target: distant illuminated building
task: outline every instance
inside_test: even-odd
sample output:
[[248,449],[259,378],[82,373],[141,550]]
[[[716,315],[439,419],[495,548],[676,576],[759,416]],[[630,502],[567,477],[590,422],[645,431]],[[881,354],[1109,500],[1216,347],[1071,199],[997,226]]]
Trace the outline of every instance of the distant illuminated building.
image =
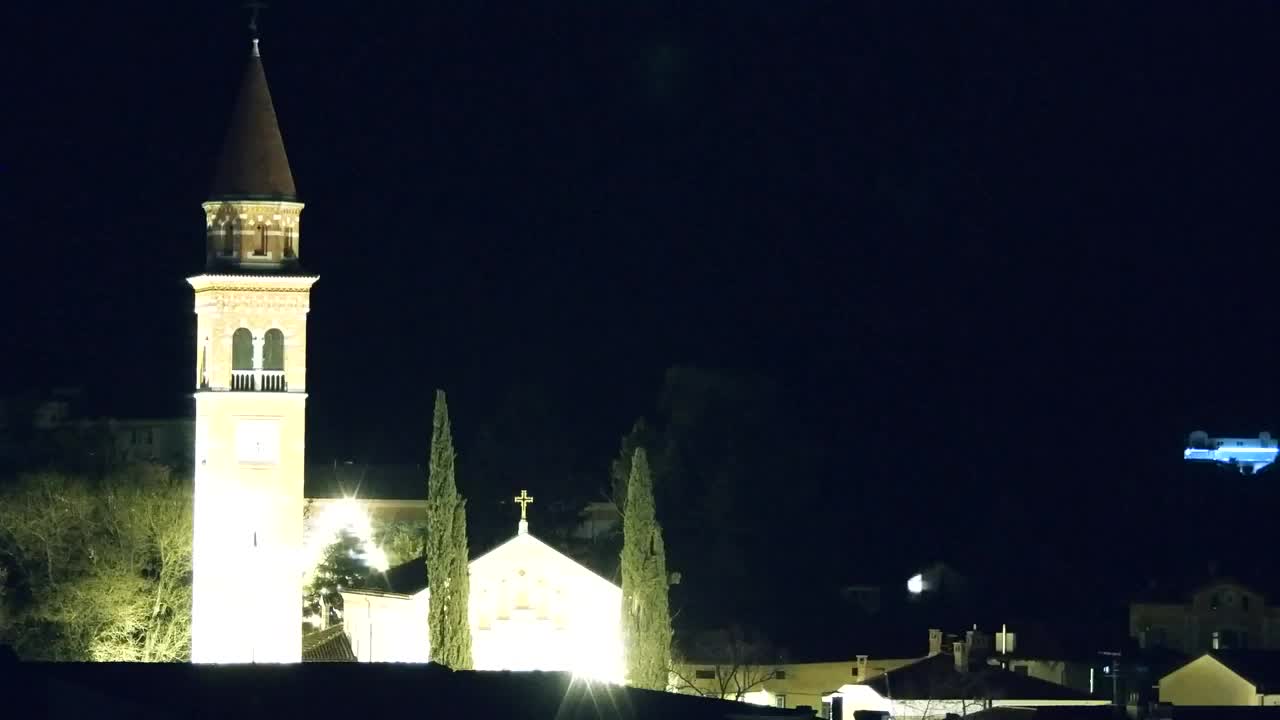
[[1263,432],[1256,438],[1211,438],[1203,431],[1195,431],[1190,435],[1187,447],[1184,451],[1184,459],[1190,461],[1210,461],[1237,466],[1242,473],[1248,474],[1257,472],[1274,462],[1280,449],[1280,444],[1267,432]]

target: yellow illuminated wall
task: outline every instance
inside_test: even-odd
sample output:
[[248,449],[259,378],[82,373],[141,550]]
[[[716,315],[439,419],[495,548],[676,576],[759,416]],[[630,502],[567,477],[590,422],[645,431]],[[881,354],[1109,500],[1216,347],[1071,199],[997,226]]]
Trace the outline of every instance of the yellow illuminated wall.
[[[529,534],[523,533],[471,563],[469,618],[472,635],[474,664],[476,670],[523,670],[568,671],[583,677],[617,683],[623,680],[620,589]],[[426,608],[429,602],[429,589],[410,596],[370,591],[344,591],[344,627],[358,660],[366,662],[424,662],[430,658]]]
[[[305,346],[309,291],[316,278],[245,274],[204,275],[188,279],[194,290],[197,319],[196,435],[193,565],[192,660],[198,663],[287,663],[300,661],[302,616],[303,481],[305,434]],[[265,337],[273,330],[283,334],[283,370],[269,370],[263,361]],[[233,335],[242,328],[251,339],[251,368],[233,371]]]
[[1262,704],[1256,686],[1208,653],[1159,679],[1159,702],[1175,705],[1214,706],[1245,706]]

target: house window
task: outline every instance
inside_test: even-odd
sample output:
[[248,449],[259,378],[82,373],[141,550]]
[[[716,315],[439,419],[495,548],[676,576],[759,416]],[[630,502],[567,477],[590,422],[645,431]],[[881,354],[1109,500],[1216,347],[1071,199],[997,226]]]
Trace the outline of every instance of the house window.
[[774,671],[774,679],[780,679],[778,680],[786,679],[787,675],[785,670],[778,669]]
[[786,708],[786,694],[780,694],[776,696],[776,706],[780,708]]
[[716,675],[715,671],[710,669],[700,669],[695,671],[695,679],[715,679]]

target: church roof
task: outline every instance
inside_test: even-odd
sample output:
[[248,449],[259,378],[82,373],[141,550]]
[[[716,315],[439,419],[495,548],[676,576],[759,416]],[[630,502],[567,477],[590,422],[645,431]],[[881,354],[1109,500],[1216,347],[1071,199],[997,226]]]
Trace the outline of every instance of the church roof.
[[353,662],[357,660],[342,625],[341,624],[319,631],[311,633],[302,638],[302,662]]
[[218,163],[211,195],[212,199],[256,199],[290,201],[296,200],[296,190],[256,42],[247,67]]
[[[382,575],[382,579],[385,584],[385,591],[403,595],[414,595],[428,588],[428,577],[425,557],[418,557],[396,566],[390,568]],[[382,588],[374,587],[369,589],[377,590]]]

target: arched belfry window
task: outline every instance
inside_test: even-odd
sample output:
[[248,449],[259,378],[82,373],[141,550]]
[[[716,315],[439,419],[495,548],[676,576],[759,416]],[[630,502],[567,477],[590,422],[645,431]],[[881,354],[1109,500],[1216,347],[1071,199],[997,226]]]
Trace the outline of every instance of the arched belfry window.
[[233,335],[233,370],[253,370],[253,347],[252,334],[247,328],[238,328]]
[[284,337],[281,330],[273,328],[267,331],[264,338],[263,353],[263,369],[270,371],[284,371]]
[[234,254],[234,226],[232,222],[227,222],[222,225],[222,252],[225,256]]
[[239,328],[233,333],[232,342],[232,390],[255,390],[253,357],[254,353],[252,332],[245,328]]
[[293,227],[285,227],[284,234],[283,257],[288,258],[294,257],[295,253],[293,246],[294,232]]
[[254,254],[256,256],[267,256],[267,229],[264,224],[260,224],[257,226],[258,244]]

